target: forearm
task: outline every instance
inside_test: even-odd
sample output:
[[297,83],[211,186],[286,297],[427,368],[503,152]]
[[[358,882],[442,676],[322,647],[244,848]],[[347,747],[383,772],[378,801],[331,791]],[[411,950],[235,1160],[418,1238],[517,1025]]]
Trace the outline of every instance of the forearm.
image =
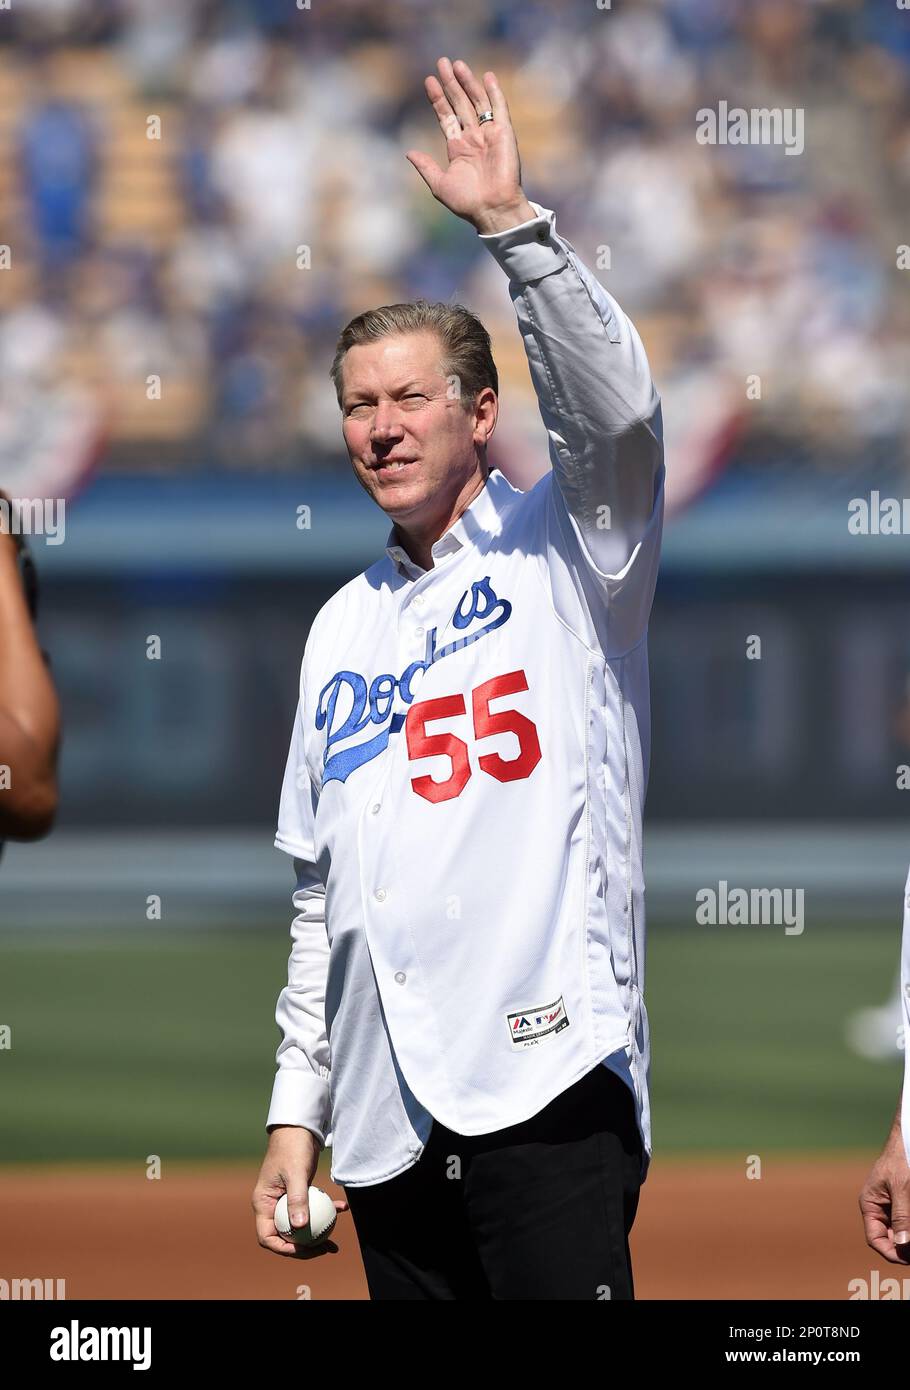
[[292,899],[298,912],[291,926],[292,948],[288,968],[288,983],[279,996],[275,1017],[283,1037],[276,1054],[277,1068],[266,1124],[268,1130],[282,1125],[307,1128],[323,1146],[331,1129],[330,1077],[330,1052],[325,1019],[325,1001],[329,953],[325,927],[325,893],[313,866],[296,859],[297,887]]
[[647,524],[654,506],[657,473],[662,463],[660,404],[642,344],[632,323],[556,231],[553,214],[537,205],[536,223],[491,235],[485,242],[510,279],[510,288],[543,421],[548,433],[555,480],[595,559],[608,572],[622,567]]
[[60,726],[59,702],[37,641],[21,583],[14,541],[7,533],[0,533],[0,763],[10,766],[10,786],[0,794],[0,834],[39,834],[48,828],[56,805],[56,766]]
[[902,1142],[902,1100],[899,1098],[896,1110],[888,1136],[888,1143]]

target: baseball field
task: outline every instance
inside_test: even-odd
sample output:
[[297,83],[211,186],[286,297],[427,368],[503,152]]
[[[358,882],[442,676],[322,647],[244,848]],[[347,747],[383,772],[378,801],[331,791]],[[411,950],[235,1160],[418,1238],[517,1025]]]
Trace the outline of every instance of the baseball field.
[[[226,932],[5,932],[0,957],[0,1022],[9,1028],[9,1048],[1,1052],[3,1113],[0,1179],[0,1278],[65,1279],[67,1298],[366,1298],[366,1286],[349,1215],[339,1217],[334,1251],[315,1260],[287,1260],[268,1254],[256,1244],[249,1201],[264,1143],[264,1124],[278,1035],[272,1019],[276,995],[285,976],[289,938],[273,926]],[[638,1298],[849,1298],[851,1280],[896,1274],[865,1246],[857,1205],[858,1190],[886,1132],[899,1094],[902,1061],[868,1062],[852,1054],[844,1040],[844,1022],[853,1009],[885,1000],[896,968],[898,941],[894,922],[816,925],[797,938],[771,928],[698,928],[651,923],[646,992],[651,1020],[655,1158],[642,1197],[632,1242]],[[331,1190],[327,1163],[318,1181]]]

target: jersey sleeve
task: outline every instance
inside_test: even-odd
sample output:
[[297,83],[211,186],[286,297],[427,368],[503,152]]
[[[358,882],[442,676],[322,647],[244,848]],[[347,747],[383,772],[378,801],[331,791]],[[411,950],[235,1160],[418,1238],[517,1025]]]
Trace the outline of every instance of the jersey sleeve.
[[302,682],[281,792],[276,846],[294,857],[296,884],[291,900],[296,913],[292,920],[287,982],[278,997],[275,1018],[282,1036],[276,1055],[277,1068],[266,1125],[300,1125],[311,1131],[322,1145],[331,1145],[330,1052],[325,1020],[325,1002],[329,955],[325,918],[325,887],[317,868],[314,844],[314,815],[316,798],[305,759],[302,716],[304,694]]
[[306,761],[303,722],[303,710],[305,706],[305,691],[301,672],[300,690],[280,794],[278,821],[274,845],[295,858],[315,863],[314,826],[316,795]]
[[481,237],[506,273],[548,442],[552,473],[537,486],[546,505],[547,550],[551,553],[550,589],[557,613],[587,641],[596,640],[608,656],[621,655],[644,636],[653,599],[662,530],[664,466],[660,402],[639,335],[621,308],[556,230],[554,212],[532,203],[539,217],[506,231]]

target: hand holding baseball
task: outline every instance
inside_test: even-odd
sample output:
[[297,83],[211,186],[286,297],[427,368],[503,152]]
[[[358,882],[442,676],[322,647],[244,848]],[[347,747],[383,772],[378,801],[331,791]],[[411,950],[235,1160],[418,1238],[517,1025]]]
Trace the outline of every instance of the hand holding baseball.
[[896,1123],[882,1152],[868,1175],[859,1200],[868,1245],[889,1262],[901,1264],[910,1263],[910,1171],[904,1150],[899,1124]]
[[[424,88],[446,138],[447,168],[443,171],[430,155],[411,149],[406,156],[424,179],[435,198],[455,214],[472,223],[481,234],[499,231],[531,219],[537,215],[522,192],[519,152],[506,101],[493,71],[485,72],[482,85],[465,61],[440,58],[437,62],[439,77],[427,76]],[[479,114],[486,110],[492,110],[494,119],[480,124]]]
[[[315,1137],[307,1129],[296,1126],[277,1126],[271,1132],[268,1149],[259,1174],[252,1201],[259,1244],[272,1252],[299,1259],[314,1258],[327,1253],[337,1253],[338,1247],[331,1240],[316,1244],[299,1244],[279,1233],[275,1223],[276,1209],[286,1194],[291,1226],[296,1229],[306,1229],[309,1219],[308,1192],[317,1169],[320,1147]],[[347,1201],[331,1199],[337,1212],[349,1210]]]

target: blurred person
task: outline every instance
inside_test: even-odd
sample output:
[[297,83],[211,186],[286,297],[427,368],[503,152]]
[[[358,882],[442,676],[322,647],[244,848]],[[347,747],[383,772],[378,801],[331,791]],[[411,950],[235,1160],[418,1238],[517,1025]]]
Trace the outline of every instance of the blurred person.
[[184,102],[182,138],[176,161],[176,169],[180,187],[190,219],[201,224],[200,231],[214,235],[218,224],[227,222],[225,198],[212,184],[211,151],[219,125],[217,110],[211,104],[189,98]]
[[244,260],[236,236],[212,211],[189,223],[176,240],[164,270],[164,276],[170,303],[199,315],[212,329],[220,316],[230,313],[245,295],[248,266]]
[[227,23],[217,25],[214,32],[201,39],[191,54],[191,60],[185,72],[188,93],[194,101],[224,111],[247,100],[260,84],[267,61],[268,45],[260,33],[248,26],[228,19]]
[[225,113],[213,143],[210,171],[211,186],[231,209],[243,253],[254,269],[296,258],[299,245],[309,242],[308,219],[317,197],[313,171],[322,168],[326,149],[326,133],[314,112],[305,120],[289,104],[290,71],[288,56],[275,48],[269,54],[258,85],[242,105]]
[[[335,204],[336,221],[331,239],[334,252],[347,267],[349,275],[405,274],[411,259],[420,246],[420,230],[404,190],[404,170],[400,166],[400,152],[394,142],[380,132],[373,130],[340,133],[332,137],[333,170],[326,194]],[[453,257],[463,248],[463,242],[450,248]],[[364,208],[370,208],[368,223],[364,216]]]
[[34,567],[23,537],[15,532],[15,511],[6,495],[0,492],[0,838],[34,840],[47,834],[55,818],[58,800],[56,767],[60,732],[60,716],[57,695],[33,626],[37,603],[37,584]]
[[42,283],[33,298],[23,297],[0,317],[0,393],[7,392],[19,398],[23,391],[38,385],[52,386],[61,380],[60,362],[68,340],[68,326],[65,314],[65,306],[46,283]]
[[867,1244],[891,1263],[910,1263],[910,1046],[910,903],[910,873],[905,888],[901,962],[902,1022],[904,1058],[903,1090],[888,1137],[864,1184],[859,1200]]
[[117,26],[117,10],[121,0],[29,0],[29,4],[22,6],[9,4],[5,6],[17,24],[19,34],[24,41],[38,45],[66,43],[69,39],[80,44],[104,41],[115,33]]
[[462,306],[420,301],[362,313],[341,334],[332,368],[346,445],[356,479],[393,523],[384,557],[341,590],[318,614],[307,640],[275,843],[295,861],[290,971],[275,1014],[283,1035],[267,1124],[269,1144],[252,1197],[258,1240],[270,1252],[310,1258],[327,1247],[298,1247],[278,1234],[272,1216],[285,1191],[294,1227],[308,1221],[307,1194],[325,1144],[354,1222],[373,1299],[634,1298],[628,1238],[650,1159],[649,1031],[644,1002],[644,900],[640,828],[649,754],[647,628],[660,548],[664,474],[660,404],[636,329],[555,229],[555,213],[525,198],[509,108],[492,71],[479,83],[467,64],[442,58],[424,88],[447,140],[447,170],[416,149],[406,153],[440,204],[472,225],[506,275],[550,447],[552,471],[527,493],[516,490],[487,460],[498,415],[498,380],[486,328]]
[[222,466],[244,468],[293,466],[297,458],[298,417],[294,407],[303,369],[299,337],[289,319],[275,304],[251,298],[237,305],[223,315],[218,326],[218,348],[214,353],[218,369],[211,448]]
[[[197,313],[179,299],[179,285],[172,280],[170,263],[141,243],[125,242],[105,248],[102,263],[104,277],[93,305],[94,339],[107,389],[129,381],[144,391],[149,375],[159,373],[165,362],[172,377],[187,381],[209,365],[205,329]],[[167,410],[169,395],[166,390],[163,399]]]
[[38,255],[45,273],[50,273],[75,261],[88,248],[92,227],[92,207],[98,172],[97,144],[91,121],[84,107],[55,94],[46,84],[52,80],[45,64],[38,64],[33,77],[35,91],[44,95],[34,97],[18,133],[18,159],[23,190],[32,228],[38,240]]
[[181,61],[192,43],[198,20],[198,4],[180,0],[117,0],[120,32],[117,44],[118,56],[135,83],[146,93],[179,92],[183,82]]
[[697,265],[705,250],[706,184],[703,161],[699,161],[691,140],[650,139],[620,141],[594,173],[588,193],[586,216],[594,241],[603,240],[603,227],[610,226],[610,267],[618,292],[635,299],[644,309],[666,301],[678,282]]

